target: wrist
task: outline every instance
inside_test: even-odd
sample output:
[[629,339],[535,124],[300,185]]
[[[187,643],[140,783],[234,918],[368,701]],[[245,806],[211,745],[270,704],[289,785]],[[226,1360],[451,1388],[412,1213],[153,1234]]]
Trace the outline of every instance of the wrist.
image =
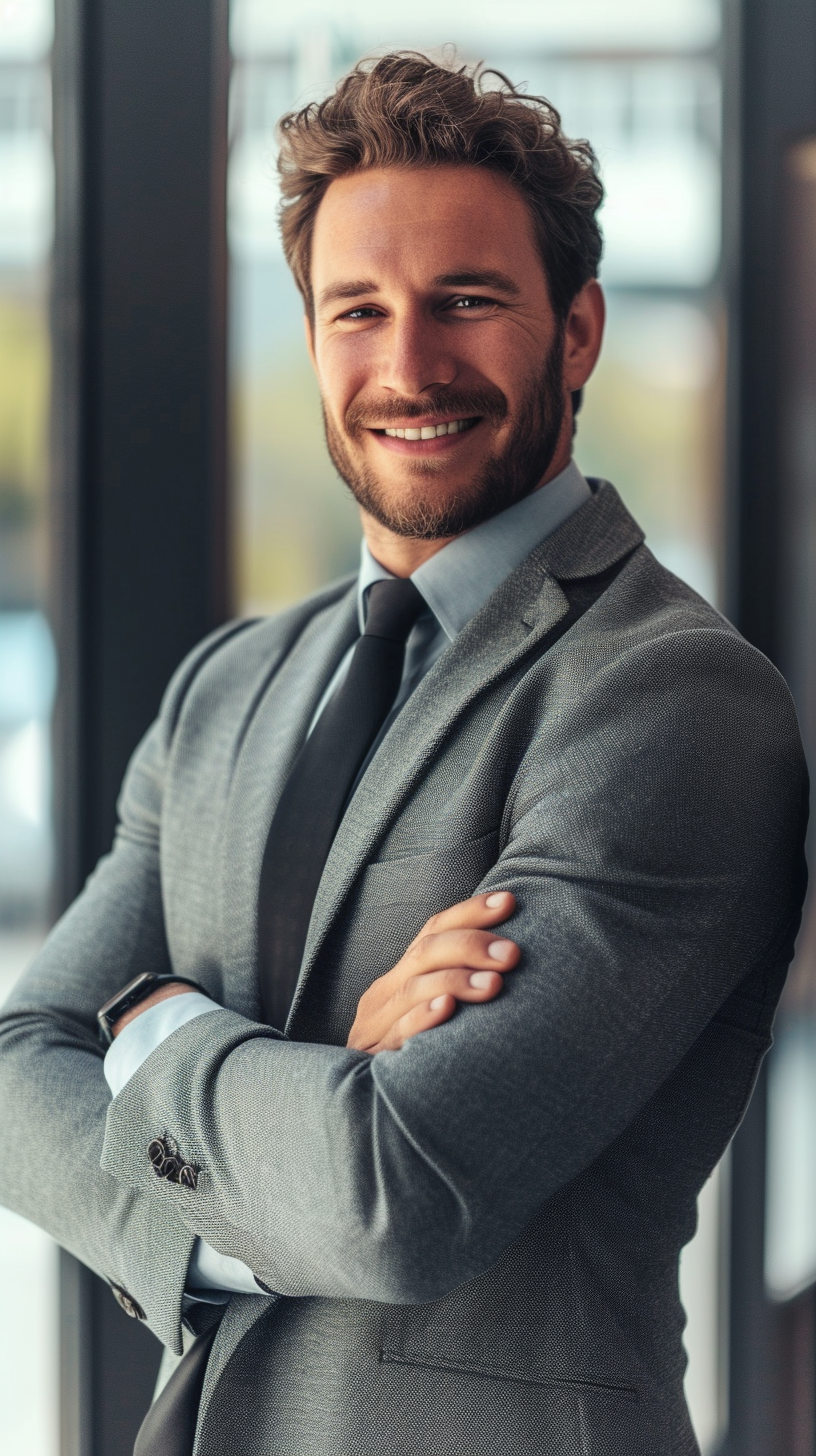
[[170,972],[153,972],[145,971],[138,975],[104,1004],[97,1013],[100,1038],[105,1046],[110,1046],[115,1035],[122,1031],[133,1017],[163,999],[165,994],[176,995],[186,988],[203,993],[203,988],[188,977]]
[[166,982],[149,995],[123,1013],[112,1026],[111,1030],[114,1040],[125,1027],[146,1011],[163,1001],[175,996],[186,994],[193,994],[195,988],[187,984],[176,982]]

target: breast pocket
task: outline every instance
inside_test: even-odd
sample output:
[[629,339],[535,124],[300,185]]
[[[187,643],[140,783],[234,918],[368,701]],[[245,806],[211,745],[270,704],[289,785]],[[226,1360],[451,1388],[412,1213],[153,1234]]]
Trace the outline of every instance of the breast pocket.
[[347,944],[353,956],[368,964],[371,980],[396,962],[430,917],[471,896],[498,858],[499,830],[493,830],[473,839],[394,859],[381,860],[370,864],[360,878],[347,921]]
[[343,1044],[354,1019],[359,999],[372,983],[395,965],[431,916],[471,896],[497,860],[500,834],[496,828],[474,839],[437,847],[407,856],[372,862],[362,873],[311,980],[320,983],[320,997],[304,997],[303,1022],[312,1037]]
[[370,901],[382,907],[416,905],[428,908],[425,918],[470,896],[498,857],[499,830],[493,829],[474,839],[450,844],[405,856],[377,861],[368,866],[359,883],[359,900],[364,903]]

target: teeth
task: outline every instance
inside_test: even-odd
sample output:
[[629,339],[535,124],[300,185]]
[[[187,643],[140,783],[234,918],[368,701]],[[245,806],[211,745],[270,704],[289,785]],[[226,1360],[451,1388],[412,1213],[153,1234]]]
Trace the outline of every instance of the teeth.
[[427,426],[419,428],[385,428],[384,432],[388,437],[404,438],[410,440],[423,440],[445,435],[458,433],[467,427],[467,422],[463,420],[457,420],[433,426]]

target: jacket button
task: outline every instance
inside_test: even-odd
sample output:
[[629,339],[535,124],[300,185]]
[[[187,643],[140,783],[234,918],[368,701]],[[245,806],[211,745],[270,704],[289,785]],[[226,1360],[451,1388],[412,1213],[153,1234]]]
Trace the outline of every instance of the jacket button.
[[161,1169],[168,1155],[168,1150],[164,1141],[161,1137],[152,1140],[148,1146],[148,1155],[152,1165],[158,1176],[162,1176]]
[[117,1303],[129,1317],[144,1321],[146,1317],[145,1312],[137,1301],[122,1287],[115,1284],[111,1284],[112,1293]]
[[191,1190],[197,1189],[198,1167],[185,1161],[174,1139],[166,1134],[162,1137],[153,1138],[148,1146],[148,1156],[156,1176]]

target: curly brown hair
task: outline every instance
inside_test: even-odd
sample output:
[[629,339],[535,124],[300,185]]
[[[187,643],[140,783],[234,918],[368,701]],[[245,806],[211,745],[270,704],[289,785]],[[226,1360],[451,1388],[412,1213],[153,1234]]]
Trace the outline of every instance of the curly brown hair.
[[521,93],[503,73],[485,68],[439,64],[416,52],[399,52],[359,62],[326,99],[284,115],[278,126],[281,190],[280,223],[284,252],[310,315],[313,309],[310,275],[311,240],[317,208],[332,180],[369,167],[395,166],[464,165],[484,167],[507,178],[520,192],[530,209],[554,309],[560,319],[565,319],[574,296],[598,272],[603,242],[596,215],[604,196],[596,157],[588,141],[568,139],[562,132],[560,114],[546,99]]

